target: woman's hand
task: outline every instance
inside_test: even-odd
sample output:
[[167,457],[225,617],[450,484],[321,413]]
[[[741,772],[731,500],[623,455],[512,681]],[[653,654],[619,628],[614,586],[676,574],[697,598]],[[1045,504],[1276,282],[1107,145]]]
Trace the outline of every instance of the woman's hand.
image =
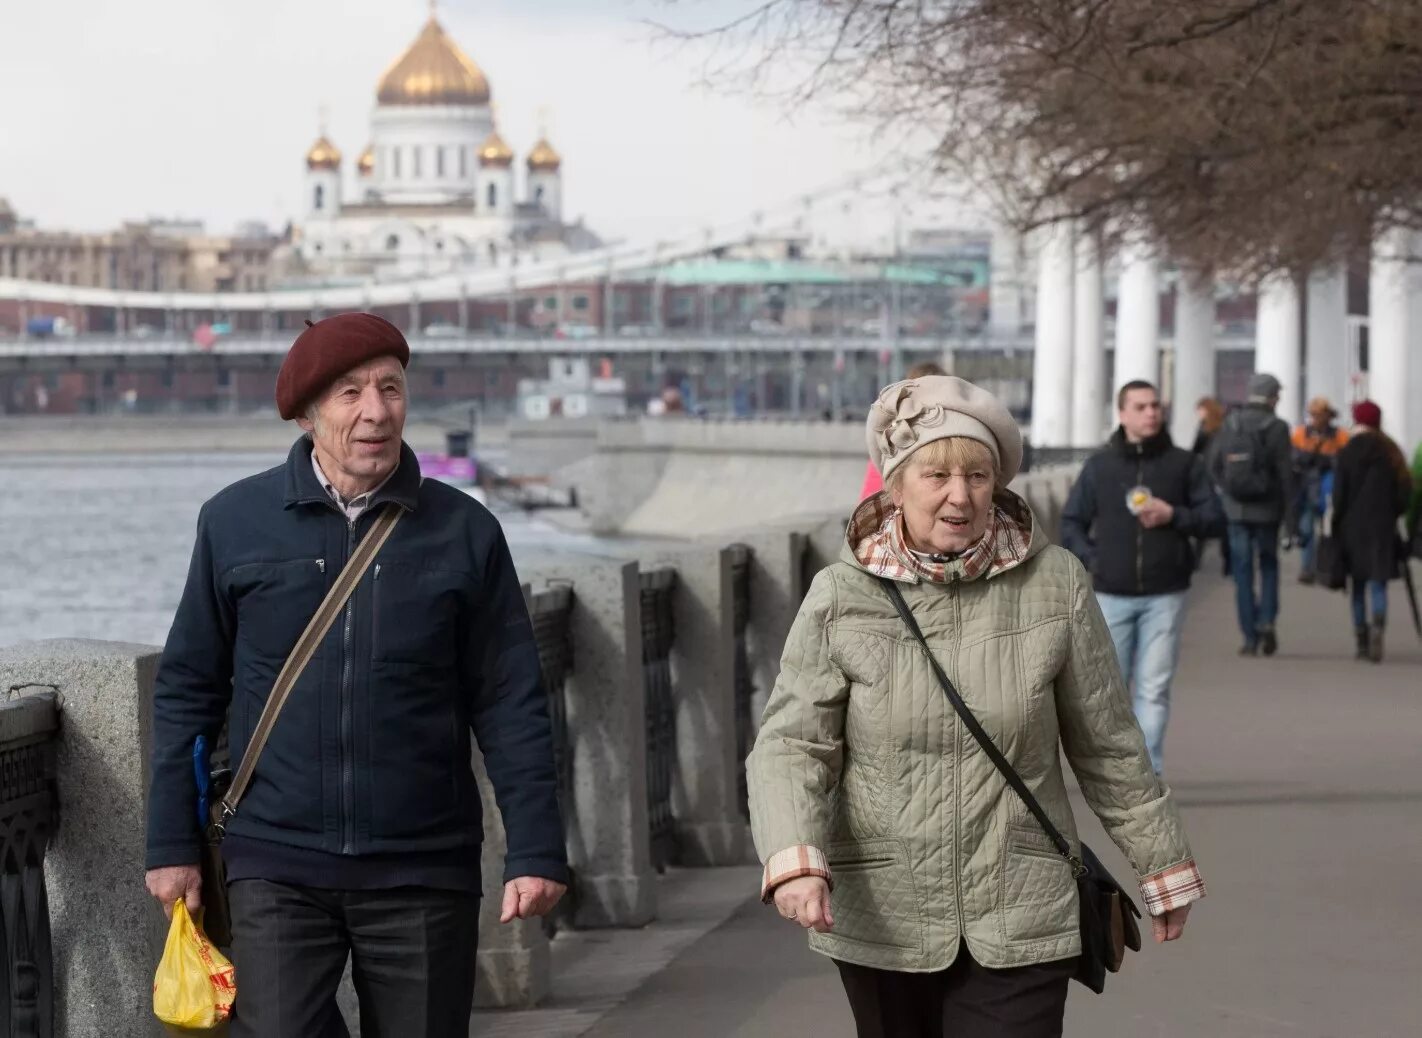
[[1164,916],[1152,916],[1151,920],[1155,941],[1159,943],[1177,940],[1182,936],[1191,906],[1187,904],[1182,907],[1168,911]]
[[802,927],[824,933],[830,932],[834,922],[831,909],[829,885],[825,880],[816,876],[806,876],[787,881],[774,889],[774,902],[779,913],[785,918],[799,923]]

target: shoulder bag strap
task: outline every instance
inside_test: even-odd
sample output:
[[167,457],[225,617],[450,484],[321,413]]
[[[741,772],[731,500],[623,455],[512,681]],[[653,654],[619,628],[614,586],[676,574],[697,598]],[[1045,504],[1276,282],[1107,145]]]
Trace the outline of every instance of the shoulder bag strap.
[[292,650],[279,674],[257,723],[229,790],[213,808],[215,835],[220,839],[224,833],[225,822],[234,815],[254,772],[257,761],[265,746],[289,694],[380,549],[389,537],[404,512],[397,503],[389,503],[344,566]]
[[1002,775],[1019,796],[1062,856],[1069,862],[1076,876],[1086,872],[1083,862],[1072,853],[1070,844],[1052,822],[1016,771],[1003,755],[969,709],[931,651],[911,610],[896,583],[890,579],[881,577],[880,581],[908,630],[918,642],[942,689],[961,720]]

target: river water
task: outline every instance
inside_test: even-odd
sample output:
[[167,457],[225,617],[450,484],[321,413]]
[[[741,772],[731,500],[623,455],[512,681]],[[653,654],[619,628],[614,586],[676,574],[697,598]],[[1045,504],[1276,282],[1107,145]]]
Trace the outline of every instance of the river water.
[[[181,594],[202,502],[230,483],[283,462],[285,454],[30,454],[0,458],[0,646],[33,639],[69,637],[163,644]],[[550,552],[601,552],[608,544],[590,536],[566,533],[516,511],[497,508],[517,565]]]

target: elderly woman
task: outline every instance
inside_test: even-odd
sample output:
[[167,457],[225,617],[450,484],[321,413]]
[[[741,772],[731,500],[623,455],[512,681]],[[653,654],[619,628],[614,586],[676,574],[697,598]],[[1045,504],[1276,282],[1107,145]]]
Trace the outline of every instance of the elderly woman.
[[1078,845],[1059,759],[1061,745],[1093,810],[1137,872],[1157,941],[1179,938],[1191,903],[1205,894],[1169,790],[1155,777],[1089,579],[1075,557],[1051,544],[1024,501],[1006,488],[1021,464],[1021,437],[1011,415],[992,395],[955,377],[926,377],[889,386],[871,409],[867,427],[870,455],[883,472],[887,489],[857,507],[840,560],[817,575],[794,623],[748,767],[754,838],[765,866],[762,895],[787,919],[811,931],[810,947],[836,961],[860,1036],[1038,1038],[1060,1035],[1067,991],[1081,949],[1078,894],[1072,868],[961,721],[880,580],[893,581],[961,698],[1078,854]]

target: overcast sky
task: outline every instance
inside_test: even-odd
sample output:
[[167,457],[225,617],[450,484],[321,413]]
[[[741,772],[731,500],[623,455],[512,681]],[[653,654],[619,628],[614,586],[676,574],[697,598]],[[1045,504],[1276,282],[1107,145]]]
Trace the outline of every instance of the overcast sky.
[[[345,154],[347,172],[369,139],[369,119],[379,74],[414,40],[428,12],[425,0],[55,0],[41,3],[0,0],[0,196],[41,226],[94,231],[148,216],[199,218],[218,231],[255,218],[277,227],[298,214],[304,159],[325,108],[329,135]],[[657,0],[441,0],[440,21],[489,77],[503,134],[521,158],[537,137],[539,111],[548,109],[550,137],[565,159],[565,213],[612,238],[666,236],[744,215],[873,166],[876,151],[871,133],[824,110],[786,111],[776,105],[709,91],[699,84],[697,55],[669,44],[642,22],[649,16],[688,26],[746,9],[747,0],[694,0],[670,6]]]

